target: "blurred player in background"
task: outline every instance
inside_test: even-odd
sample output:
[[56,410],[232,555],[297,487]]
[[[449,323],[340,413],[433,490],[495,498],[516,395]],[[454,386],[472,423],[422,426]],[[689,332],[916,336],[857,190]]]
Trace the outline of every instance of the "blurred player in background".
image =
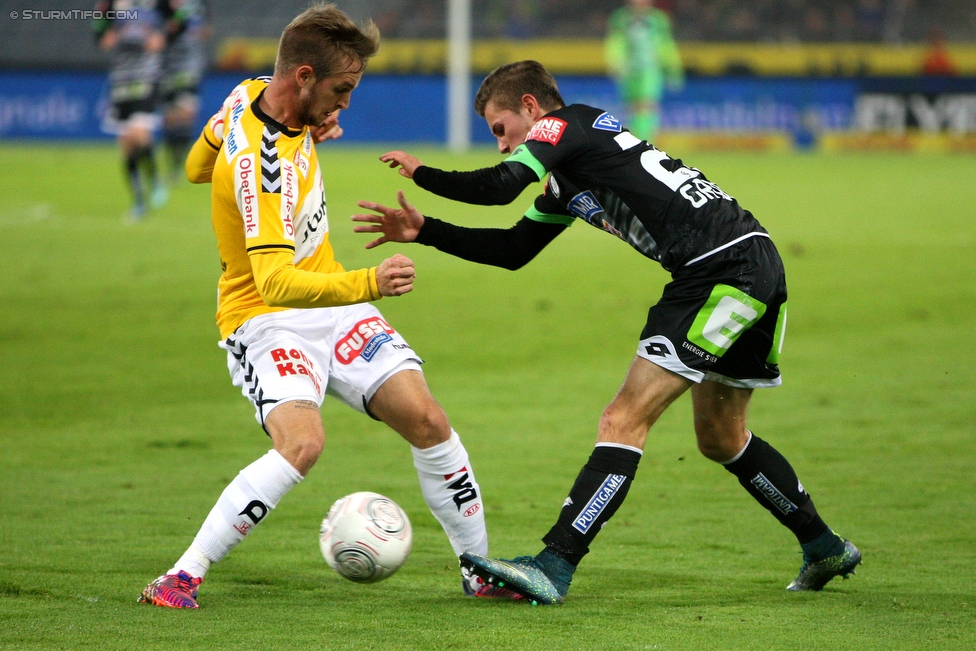
[[786,458],[745,426],[752,389],[780,385],[778,362],[786,321],[787,289],[782,261],[767,232],[752,215],[695,168],[684,165],[626,130],[617,119],[603,110],[579,104],[566,106],[551,75],[536,61],[524,61],[496,68],[483,82],[475,98],[475,110],[485,118],[506,160],[497,166],[469,172],[448,172],[429,167],[401,150],[380,157],[424,189],[447,198],[472,204],[495,205],[512,203],[528,185],[549,177],[544,191],[515,226],[509,229],[465,228],[422,215],[399,193],[400,210],[365,201],[358,204],[380,214],[353,215],[357,231],[383,234],[366,248],[389,242],[420,242],[467,260],[512,269],[522,267],[578,218],[615,236],[673,274],[658,303],[650,308],[633,362],[618,393],[600,418],[596,447],[579,474],[540,553],[508,561],[467,554],[461,560],[482,577],[540,603],[562,603],[574,573],[594,538],[623,502],[641,459],[649,429],[673,401],[690,389],[699,452],[732,473],[747,492],[797,537],[805,562],[788,591],[820,590],[832,577],[850,574],[862,558],[857,548],[828,528]]
[[159,127],[156,113],[157,87],[160,77],[166,40],[163,30],[163,19],[156,0],[104,0],[96,5],[96,11],[115,12],[112,19],[102,18],[95,21],[94,28],[99,47],[111,55],[109,100],[111,105],[103,126],[106,131],[117,136],[123,158],[126,178],[132,194],[133,205],[127,213],[129,219],[137,221],[145,217],[148,206],[161,207],[167,201],[167,190],[159,175],[154,153],[154,132]]
[[164,20],[164,29],[166,37],[160,93],[163,109],[163,137],[169,156],[170,181],[175,182],[185,175],[184,166],[186,155],[195,137],[194,129],[199,111],[199,85],[206,68],[205,42],[207,37],[203,0],[161,0],[160,7]]
[[672,36],[670,19],[667,13],[654,7],[654,0],[628,0],[628,4],[612,13],[609,20],[605,54],[609,69],[617,83],[621,99],[625,101],[629,114],[629,129],[635,136],[653,143],[660,124],[660,103],[665,86],[671,89],[680,89],[684,80],[679,53]]
[[[224,558],[314,466],[326,439],[320,409],[326,394],[385,423],[409,442],[425,501],[446,532],[455,553],[486,553],[488,544],[481,495],[467,452],[428,388],[416,353],[369,302],[412,291],[414,263],[398,254],[373,268],[346,271],[336,260],[329,240],[326,201],[314,139],[341,136],[335,121],[339,111],[347,108],[368,61],[379,48],[379,32],[371,22],[360,28],[333,5],[319,5],[297,16],[282,33],[273,77],[248,80],[237,86],[206,126],[188,155],[186,170],[191,182],[212,182],[212,216],[223,272],[220,279],[217,321],[232,380],[253,405],[257,419],[271,439],[274,448],[242,470],[221,495],[188,549],[166,574],[149,583],[138,600],[167,608],[196,608],[198,588],[211,565]],[[462,575],[462,588],[471,596],[481,587],[477,577]],[[364,458],[364,473],[373,470]]]

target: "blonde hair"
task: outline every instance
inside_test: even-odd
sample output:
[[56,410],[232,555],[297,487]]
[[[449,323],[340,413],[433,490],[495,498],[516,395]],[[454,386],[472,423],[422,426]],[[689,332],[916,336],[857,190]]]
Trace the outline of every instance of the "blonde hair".
[[275,67],[275,74],[287,73],[301,65],[310,65],[317,79],[323,79],[346,71],[359,72],[365,69],[368,59],[376,54],[379,48],[379,30],[371,20],[359,26],[333,4],[319,4],[311,7],[295,18],[283,31],[280,39]]

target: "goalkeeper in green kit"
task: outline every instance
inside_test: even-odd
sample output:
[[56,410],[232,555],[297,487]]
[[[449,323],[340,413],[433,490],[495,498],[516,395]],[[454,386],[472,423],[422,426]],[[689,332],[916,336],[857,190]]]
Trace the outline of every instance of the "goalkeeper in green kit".
[[628,0],[628,4],[612,13],[609,20],[605,52],[609,70],[617,82],[621,98],[626,102],[629,115],[629,130],[638,137],[649,142],[653,141],[660,123],[660,101],[665,85],[670,89],[679,89],[683,84],[683,75],[679,53],[672,37],[670,19],[665,12],[653,6],[653,0]]

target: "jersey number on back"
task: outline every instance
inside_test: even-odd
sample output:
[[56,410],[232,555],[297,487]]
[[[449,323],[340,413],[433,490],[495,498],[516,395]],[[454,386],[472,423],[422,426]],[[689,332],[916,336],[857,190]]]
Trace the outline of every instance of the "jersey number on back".
[[[705,204],[710,199],[718,199],[733,200],[730,196],[722,191],[718,186],[701,178],[698,170],[682,166],[673,171],[667,169],[662,165],[663,161],[669,158],[665,152],[654,149],[643,152],[640,159],[642,167],[653,177],[673,191],[678,193],[689,201],[695,209]],[[628,138],[621,138],[626,134],[622,134],[615,139],[622,149],[627,149],[641,142],[634,137]]]

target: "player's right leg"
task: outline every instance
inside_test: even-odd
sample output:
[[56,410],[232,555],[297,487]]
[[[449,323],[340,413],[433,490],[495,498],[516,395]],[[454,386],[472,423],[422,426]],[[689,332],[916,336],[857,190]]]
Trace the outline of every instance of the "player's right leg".
[[622,387],[601,418],[597,444],[588,461],[581,470],[563,505],[556,523],[542,540],[547,547],[535,557],[519,557],[512,560],[495,559],[469,554],[462,556],[462,563],[490,583],[520,593],[533,603],[554,604],[564,600],[577,565],[589,551],[589,545],[623,502],[636,473],[648,431],[667,407],[692,384],[689,380],[639,357],[633,361]]
[[167,573],[149,584],[138,601],[174,608],[196,608],[196,590],[213,563],[219,562],[245,538],[274,509],[285,494],[301,481],[321,453],[325,436],[319,412],[326,388],[317,368],[329,363],[317,363],[316,347],[289,328],[289,317],[301,319],[306,311],[290,311],[255,317],[244,324],[222,346],[228,351],[228,365],[234,382],[255,406],[257,420],[273,440],[273,449],[243,469],[223,491],[187,550]]

